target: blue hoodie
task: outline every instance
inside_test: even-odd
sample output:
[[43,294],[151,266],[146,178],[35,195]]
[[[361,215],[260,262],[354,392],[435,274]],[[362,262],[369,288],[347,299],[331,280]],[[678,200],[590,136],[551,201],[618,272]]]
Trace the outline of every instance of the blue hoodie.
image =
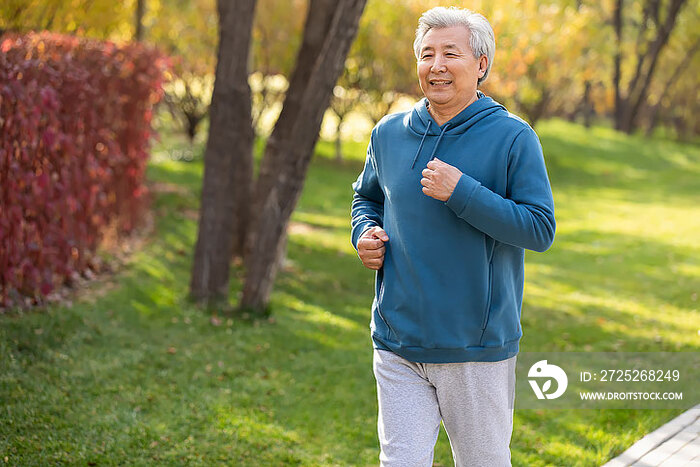
[[[393,114],[382,119],[372,131],[364,169],[353,186],[352,221],[352,241],[355,248],[362,233],[373,225],[382,227],[388,236],[383,266],[376,275],[371,324],[372,339],[376,348],[389,350],[411,361],[429,363],[504,360],[517,354],[522,334],[520,320],[524,278],[524,248],[543,252],[551,246],[555,231],[554,205],[539,139],[531,127],[492,99],[479,92],[479,99],[441,126],[430,116],[424,98],[409,112]],[[422,193],[421,172],[434,157],[460,169],[463,173],[451,197],[445,203]]]

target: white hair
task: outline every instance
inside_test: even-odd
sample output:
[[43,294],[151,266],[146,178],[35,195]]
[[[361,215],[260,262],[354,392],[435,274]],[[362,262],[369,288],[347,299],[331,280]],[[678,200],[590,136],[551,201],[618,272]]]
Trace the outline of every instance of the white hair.
[[423,13],[420,18],[413,47],[416,58],[419,58],[422,41],[429,30],[460,26],[467,28],[470,34],[470,47],[475,58],[486,55],[488,62],[487,69],[484,75],[478,79],[478,84],[482,83],[487,77],[491,68],[495,51],[495,38],[493,30],[487,19],[482,15],[469,10],[455,7],[435,7]]

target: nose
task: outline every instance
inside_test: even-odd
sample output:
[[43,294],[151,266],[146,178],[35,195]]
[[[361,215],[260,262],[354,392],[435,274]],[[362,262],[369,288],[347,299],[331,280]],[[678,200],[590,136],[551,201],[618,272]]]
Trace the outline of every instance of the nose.
[[446,70],[446,66],[444,58],[440,55],[436,55],[431,66],[431,71],[436,73],[445,72]]

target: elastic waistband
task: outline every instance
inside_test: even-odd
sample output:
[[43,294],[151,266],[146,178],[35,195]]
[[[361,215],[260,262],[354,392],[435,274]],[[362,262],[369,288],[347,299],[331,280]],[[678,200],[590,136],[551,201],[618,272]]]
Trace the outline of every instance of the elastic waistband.
[[479,361],[484,362],[492,362],[505,360],[518,354],[519,350],[519,339],[510,342],[506,342],[503,346],[495,347],[477,347],[455,348],[443,349],[445,348],[426,348],[410,346],[403,346],[384,340],[373,334],[372,338],[375,348],[391,351],[412,362],[429,363],[450,363]]

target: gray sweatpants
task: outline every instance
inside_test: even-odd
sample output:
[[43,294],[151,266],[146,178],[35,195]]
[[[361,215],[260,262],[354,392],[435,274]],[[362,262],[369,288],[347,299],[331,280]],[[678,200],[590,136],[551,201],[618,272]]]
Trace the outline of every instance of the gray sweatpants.
[[498,362],[476,362],[437,364],[411,362],[389,351],[375,349],[373,366],[377,385],[379,411],[378,430],[381,449],[380,462],[383,467],[431,466],[441,419],[444,425],[451,444],[455,465],[459,467],[474,466],[495,467],[510,466],[510,442],[512,431],[516,357]]

